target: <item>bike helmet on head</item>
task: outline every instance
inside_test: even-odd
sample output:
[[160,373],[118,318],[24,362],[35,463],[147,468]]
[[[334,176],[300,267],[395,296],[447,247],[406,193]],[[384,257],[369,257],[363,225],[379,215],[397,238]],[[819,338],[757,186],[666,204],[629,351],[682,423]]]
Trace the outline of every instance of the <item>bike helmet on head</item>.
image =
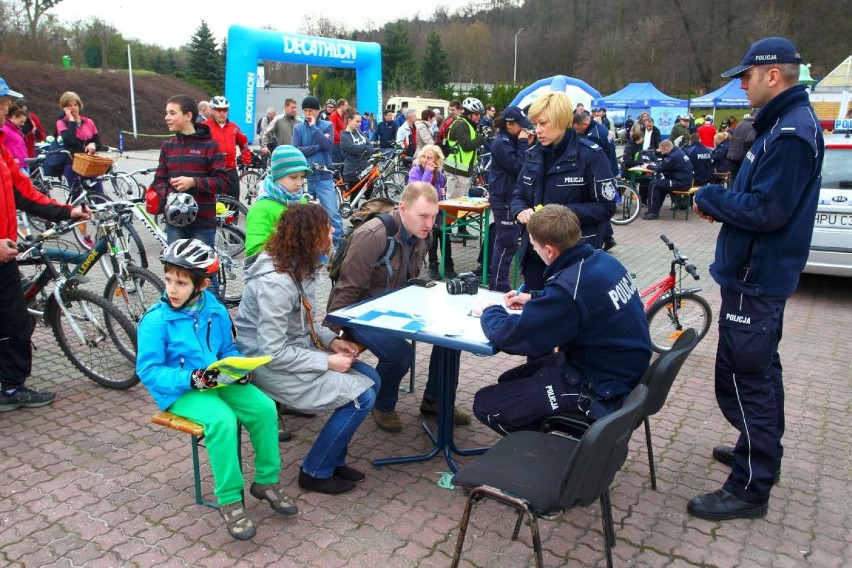
[[485,112],[484,106],[480,100],[473,97],[469,97],[464,99],[462,103],[462,108],[467,111],[471,113],[479,113],[481,114]]
[[169,225],[177,227],[184,227],[192,223],[196,219],[198,211],[198,206],[196,201],[193,196],[187,193],[177,192],[172,192],[167,197],[164,215],[166,221]]
[[176,266],[202,277],[211,278],[217,275],[219,268],[219,259],[213,248],[197,239],[179,239],[168,245],[161,254],[160,259],[162,263]]
[[226,97],[222,96],[216,96],[211,99],[210,104],[211,108],[216,109],[227,109],[230,107],[230,103]]

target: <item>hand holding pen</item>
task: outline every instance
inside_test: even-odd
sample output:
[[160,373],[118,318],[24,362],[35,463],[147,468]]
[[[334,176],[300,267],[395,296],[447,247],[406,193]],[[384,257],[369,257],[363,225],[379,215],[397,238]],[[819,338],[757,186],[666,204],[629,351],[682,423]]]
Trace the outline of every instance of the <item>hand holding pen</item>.
[[520,310],[525,303],[531,299],[531,295],[523,293],[524,288],[524,284],[521,284],[518,289],[507,292],[504,296],[504,300],[507,308],[514,310]]

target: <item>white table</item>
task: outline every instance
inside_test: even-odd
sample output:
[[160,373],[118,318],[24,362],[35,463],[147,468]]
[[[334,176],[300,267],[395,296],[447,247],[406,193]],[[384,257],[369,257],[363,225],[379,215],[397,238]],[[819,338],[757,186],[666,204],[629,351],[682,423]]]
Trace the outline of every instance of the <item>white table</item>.
[[423,427],[434,444],[434,448],[425,454],[374,460],[374,466],[425,461],[443,452],[448,465],[453,472],[458,471],[451,455],[475,455],[483,453],[487,448],[461,449],[456,447],[453,437],[453,411],[455,399],[454,377],[459,376],[458,354],[462,351],[483,355],[494,355],[497,350],[485,337],[478,318],[470,315],[472,309],[490,302],[501,303],[502,294],[480,289],[477,295],[449,295],[443,283],[430,288],[408,286],[331,313],[325,318],[330,322],[344,327],[372,329],[394,336],[435,345],[440,371],[440,394],[437,437],[423,422]]

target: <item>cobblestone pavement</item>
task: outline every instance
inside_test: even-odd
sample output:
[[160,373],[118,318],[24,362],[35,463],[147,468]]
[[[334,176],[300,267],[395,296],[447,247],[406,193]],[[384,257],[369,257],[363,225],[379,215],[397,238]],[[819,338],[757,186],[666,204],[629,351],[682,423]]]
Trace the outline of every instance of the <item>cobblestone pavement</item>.
[[[450,563],[464,501],[461,491],[443,489],[435,483],[447,466],[441,458],[424,463],[372,468],[371,459],[426,451],[428,442],[420,427],[418,407],[428,365],[428,345],[418,345],[416,393],[401,395],[399,409],[405,430],[395,435],[380,431],[368,417],[351,444],[351,464],[367,472],[367,480],[349,495],[330,497],[301,491],[295,482],[300,464],[325,417],[289,419],[295,441],[281,444],[285,491],[297,500],[301,512],[293,518],[283,518],[249,495],[246,508],[259,527],[254,541],[236,542],[229,537],[216,510],[194,504],[188,436],[150,424],[155,405],[141,385],[124,392],[105,389],[84,378],[61,354],[49,330],[39,326],[33,339],[37,349],[31,387],[57,391],[54,405],[0,414],[0,566],[176,566],[445,567]],[[848,280],[806,276],[787,306],[783,357],[787,389],[787,429],[781,481],[773,493],[767,518],[716,523],[690,518],[684,510],[690,497],[720,487],[727,470],[710,458],[713,445],[734,440],[736,435],[719,414],[713,392],[712,368],[717,336],[714,326],[684,366],[663,411],[652,419],[660,491],[651,490],[642,432],[631,441],[629,458],[613,484],[612,499],[617,545],[614,550],[616,566],[669,567],[701,566],[734,567],[849,566],[852,561],[850,382],[850,329],[843,323],[852,306]],[[717,311],[719,293],[708,272],[718,228],[696,218],[671,220],[665,210],[661,220],[615,228],[615,255],[635,273],[642,286],[667,273],[669,256],[658,235],[667,233],[700,269],[705,296]],[[462,566],[515,567],[534,565],[529,536],[523,529],[517,542],[510,541],[514,514],[490,502],[475,508],[463,556]],[[604,566],[600,511],[596,504],[541,524],[546,566]],[[469,411],[474,393],[520,359],[502,354],[491,357],[463,356],[458,404]],[[497,436],[480,424],[456,430],[460,447],[494,444]],[[457,268],[473,268],[476,248],[456,246]],[[253,477],[253,455],[247,441],[243,447],[247,484]],[[211,494],[211,476],[202,450],[203,490]]]

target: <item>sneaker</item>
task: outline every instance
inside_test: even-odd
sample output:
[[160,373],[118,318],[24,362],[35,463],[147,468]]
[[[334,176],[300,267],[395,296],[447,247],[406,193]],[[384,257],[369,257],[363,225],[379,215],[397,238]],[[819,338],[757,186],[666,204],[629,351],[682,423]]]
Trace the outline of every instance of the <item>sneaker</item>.
[[225,521],[228,532],[234,539],[241,540],[248,540],[254,537],[256,533],[255,525],[247,515],[244,507],[241,501],[220,506],[219,511]]
[[299,487],[305,490],[330,495],[337,495],[350,492],[356,488],[356,482],[338,477],[334,475],[326,479],[321,479],[311,476],[300,469],[298,480]]
[[16,410],[22,407],[32,408],[45,406],[53,402],[55,398],[55,393],[44,391],[36,391],[20,385],[13,393],[8,395],[0,389],[0,412],[4,412]]
[[[420,406],[420,414],[427,416],[437,416],[439,409],[438,401],[430,402],[425,399],[423,399]],[[453,421],[455,425],[463,426],[471,424],[471,418],[469,414],[457,408],[453,408]]]
[[402,431],[402,423],[396,411],[385,412],[375,408],[370,411],[376,423],[379,428],[388,432],[396,433]]
[[252,483],[250,490],[250,494],[256,498],[267,501],[272,509],[277,513],[284,515],[291,516],[298,513],[298,508],[293,501],[283,494],[276,484],[262,484]]
[[358,483],[364,481],[366,478],[365,474],[355,469],[345,465],[336,468],[333,475],[338,478]]
[[698,496],[689,501],[687,510],[690,515],[707,520],[718,521],[723,520],[761,518],[766,515],[768,508],[768,503],[753,503],[737,499],[737,498],[723,489],[720,489],[714,492]]

